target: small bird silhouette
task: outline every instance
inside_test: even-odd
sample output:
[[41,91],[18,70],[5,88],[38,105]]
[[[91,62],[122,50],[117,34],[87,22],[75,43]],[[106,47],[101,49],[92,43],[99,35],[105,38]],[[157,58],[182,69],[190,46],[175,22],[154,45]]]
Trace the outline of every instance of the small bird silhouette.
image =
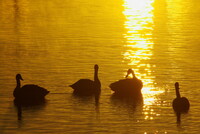
[[173,101],[173,105],[172,103],[174,111],[177,112],[183,113],[188,112],[190,105],[189,100],[185,97],[181,97],[179,90],[179,84],[178,82],[175,83],[176,97]]
[[190,107],[190,105],[189,100],[185,97],[181,97],[180,95],[179,88],[179,84],[177,81],[175,84],[176,96],[177,97],[173,100],[172,104],[173,108],[176,113],[177,119],[177,123],[180,124],[181,120],[181,114],[183,113],[187,113]]
[[13,96],[15,97],[15,103],[20,103],[21,105],[25,104],[29,105],[36,104],[40,103],[44,101],[44,97],[50,92],[44,88],[41,87],[37,85],[32,84],[24,85],[22,88],[21,85],[20,80],[23,80],[22,76],[20,75],[22,74],[18,74],[17,73],[16,78],[17,85],[13,92]]
[[74,92],[72,92],[76,95],[86,96],[95,95],[99,94],[101,91],[101,85],[100,81],[98,77],[98,71],[99,67],[96,63],[96,65],[94,65],[94,81],[89,79],[81,79],[74,83],[75,84],[70,85],[70,88],[71,86],[74,90]]
[[[130,68],[127,72],[126,79],[123,79],[116,82],[110,84],[109,86],[111,89],[112,90],[116,93],[114,94],[125,96],[134,96],[141,95],[141,90],[143,86],[143,84],[141,80],[136,77],[134,71],[131,69]],[[128,77],[131,73],[132,74],[132,78],[128,78]]]

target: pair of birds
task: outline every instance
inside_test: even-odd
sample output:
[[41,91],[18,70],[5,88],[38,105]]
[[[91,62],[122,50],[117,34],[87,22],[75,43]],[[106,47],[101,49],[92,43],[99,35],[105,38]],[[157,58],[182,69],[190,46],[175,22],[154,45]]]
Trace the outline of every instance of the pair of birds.
[[[15,103],[21,103],[23,104],[24,102],[30,104],[34,103],[35,104],[39,103],[42,101],[44,101],[44,97],[49,93],[49,91],[39,86],[35,85],[25,85],[21,88],[20,80],[23,80],[21,75],[17,73],[16,77],[17,85],[15,89],[14,90],[13,94],[15,98]],[[142,81],[137,78],[134,73],[132,69],[129,69],[127,73],[126,78],[110,84],[110,88],[114,91],[116,95],[120,95],[125,96],[130,95],[134,95],[136,96],[141,95],[141,90],[143,86],[143,85]],[[101,91],[101,85],[100,81],[98,77],[98,71],[99,67],[98,65],[94,65],[94,81],[93,81],[89,79],[81,79],[75,83],[69,86],[74,89],[74,94],[83,96],[94,95],[99,95]],[[173,101],[172,106],[173,104],[173,109],[178,113],[186,112],[189,110],[190,104],[187,98],[183,97],[180,96],[179,88],[179,84],[177,81],[175,84],[176,93],[176,97]],[[132,74],[133,78],[128,78],[128,77],[131,73]]]
[[[121,95],[128,95],[133,94],[131,95],[137,94],[135,95],[141,94],[141,90],[143,86],[142,81],[137,78],[136,77],[132,69],[129,69],[126,76],[126,79],[123,79],[110,84],[110,88],[116,93],[114,94]],[[98,77],[98,69],[99,69],[98,65],[95,65],[94,68],[94,81],[87,79],[81,79],[75,83],[69,86],[71,87],[75,90],[74,91],[73,93],[77,95],[81,95],[85,96],[89,95],[98,94],[101,92],[101,85],[100,81]],[[131,73],[133,77],[132,78],[128,78],[128,77]]]

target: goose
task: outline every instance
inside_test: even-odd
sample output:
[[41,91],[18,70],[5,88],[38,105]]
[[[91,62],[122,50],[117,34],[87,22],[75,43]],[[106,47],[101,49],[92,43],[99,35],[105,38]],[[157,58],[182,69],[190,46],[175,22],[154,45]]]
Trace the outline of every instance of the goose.
[[185,97],[181,97],[179,90],[179,84],[177,81],[175,84],[176,96],[176,98],[174,99],[172,104],[173,108],[176,113],[184,113],[188,112],[190,105],[189,100]]
[[[136,77],[134,71],[132,69],[128,69],[126,77],[126,79],[123,79],[110,84],[109,86],[111,89],[112,90],[115,92],[114,94],[122,96],[136,96],[141,95],[141,90],[143,86],[143,84],[141,80]],[[132,74],[132,78],[128,78],[128,77],[131,73]]]
[[29,104],[35,104],[39,103],[43,101],[45,96],[50,92],[44,88],[41,87],[37,85],[32,84],[28,84],[21,87],[20,79],[21,80],[23,80],[22,76],[20,75],[22,74],[17,74],[16,76],[16,80],[17,84],[16,87],[13,92],[13,96],[15,97],[15,103],[17,103],[24,104],[22,103]]
[[96,63],[94,66],[94,81],[89,79],[81,79],[74,83],[75,84],[70,85],[70,87],[74,89],[74,92],[72,92],[76,95],[86,96],[95,95],[95,96],[99,94],[101,91],[101,85],[100,81],[98,77],[98,71],[99,67]]

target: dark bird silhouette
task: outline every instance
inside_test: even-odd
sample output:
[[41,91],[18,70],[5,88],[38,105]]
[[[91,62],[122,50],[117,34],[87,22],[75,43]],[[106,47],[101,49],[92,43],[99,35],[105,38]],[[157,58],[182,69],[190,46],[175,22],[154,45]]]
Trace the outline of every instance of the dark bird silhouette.
[[95,95],[95,98],[100,94],[101,90],[101,85],[100,81],[98,77],[98,71],[99,67],[96,63],[96,65],[94,65],[94,81],[89,79],[81,79],[74,83],[75,84],[70,85],[70,88],[71,86],[74,90],[74,92],[72,92],[76,95],[86,96]]
[[177,81],[175,84],[176,96],[176,97],[173,101],[173,105],[172,103],[174,111],[177,112],[184,113],[188,112],[190,105],[190,104],[187,98],[185,97],[181,97],[179,90],[179,84]]
[[15,98],[14,102],[16,103],[14,104],[21,105],[27,105],[38,104],[42,102],[44,102],[45,96],[50,92],[44,88],[41,87],[37,85],[32,84],[26,85],[25,84],[22,88],[21,85],[20,80],[23,80],[21,75],[19,74],[17,74],[16,77],[17,86],[16,87],[14,90],[13,95]]
[[[142,81],[137,78],[136,77],[133,70],[131,69],[129,69],[126,76],[126,79],[123,79],[113,83],[111,83],[109,87],[115,92],[114,94],[121,96],[136,96],[141,95],[141,90],[143,86],[143,85]],[[131,73],[132,74],[132,78],[128,78],[128,77]]]
[[175,84],[176,96],[176,98],[174,99],[172,104],[173,108],[176,113],[177,119],[177,123],[180,123],[181,121],[181,113],[187,113],[189,109],[190,105],[189,100],[185,97],[181,97],[179,90],[179,84],[177,81]]

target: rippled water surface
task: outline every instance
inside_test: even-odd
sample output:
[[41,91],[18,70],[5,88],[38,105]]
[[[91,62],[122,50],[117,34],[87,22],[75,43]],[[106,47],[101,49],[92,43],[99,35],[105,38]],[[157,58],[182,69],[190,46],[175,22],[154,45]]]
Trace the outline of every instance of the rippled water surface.
[[[199,0],[89,0],[68,0],[64,1],[56,0],[50,0],[46,1],[42,0],[0,0],[0,7],[0,107],[0,133],[5,134],[11,134],[54,133],[58,134],[79,133],[132,133],[141,134],[164,133],[162,134],[172,133],[195,134],[200,132],[200,105],[200,101],[198,96],[200,93],[200,57],[199,53],[200,47],[200,20],[199,16],[200,12],[199,4]],[[22,85],[34,83],[48,89],[51,93],[46,96],[47,102],[42,105],[22,108],[22,120],[17,120],[17,112],[13,104],[13,97],[12,93],[16,85],[15,75],[20,72],[23,78]],[[112,93],[109,88],[109,84],[123,78],[129,68],[133,69],[137,77],[143,81],[144,86],[142,90],[143,99],[136,101],[112,98]],[[68,85],[72,84],[81,78],[86,78],[93,79],[93,68],[94,64],[99,64],[99,76],[102,86],[102,90],[98,107],[95,103],[93,97],[76,97],[72,95],[73,90]],[[190,112],[181,116],[181,123],[177,125],[176,116],[172,108],[171,103],[175,96],[174,83],[179,81],[181,95],[187,97],[191,102]]]

